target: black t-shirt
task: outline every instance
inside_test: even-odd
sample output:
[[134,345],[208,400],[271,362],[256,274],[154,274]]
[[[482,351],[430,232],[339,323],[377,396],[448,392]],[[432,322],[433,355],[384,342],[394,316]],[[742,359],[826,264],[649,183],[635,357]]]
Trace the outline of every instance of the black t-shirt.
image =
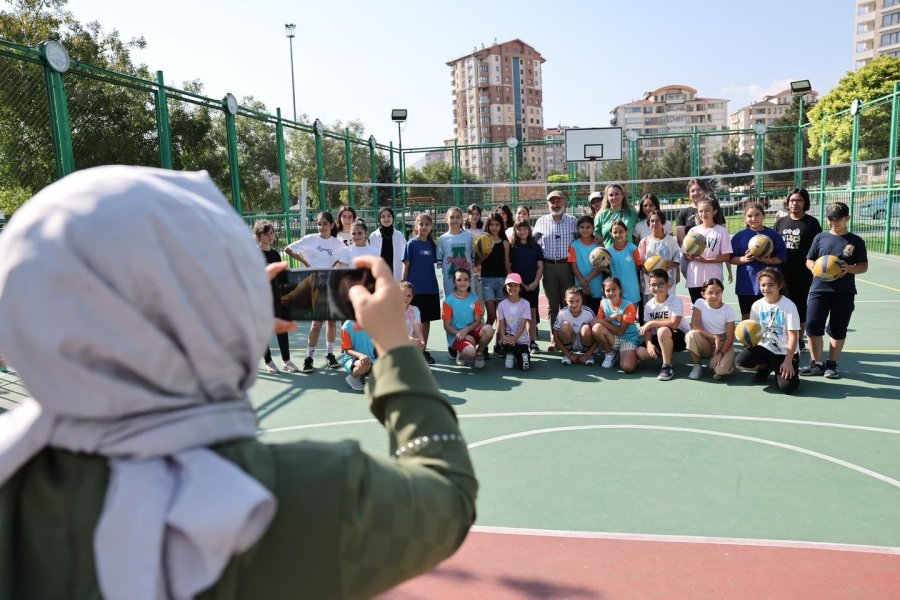
[[[833,234],[829,231],[818,234],[814,239],[806,258],[814,261],[821,256],[834,255],[850,265],[867,263],[867,250],[864,240],[858,236],[849,232],[841,236]],[[833,281],[826,282],[818,278],[814,278],[810,292],[841,293],[856,294],[855,275],[849,273]]]
[[507,274],[505,264],[505,260],[504,245],[502,241],[494,244],[491,252],[484,261],[481,266],[481,274],[483,278],[491,277],[498,278],[505,278]]
[[796,220],[789,216],[782,217],[775,222],[774,229],[784,240],[787,250],[787,259],[782,268],[789,280],[796,278],[809,284],[812,279],[812,274],[806,266],[806,260],[815,236],[823,231],[818,220],[810,215],[806,214],[801,219]]
[[[271,282],[273,297],[277,299],[280,298],[280,293],[279,284],[286,283],[287,274],[282,270]],[[261,250],[266,260],[266,264],[270,264],[283,261],[279,251],[272,249],[269,250]]]
[[677,234],[677,227],[681,226],[685,228],[685,234],[691,230],[691,229],[699,224],[697,213],[697,209],[694,207],[688,207],[680,211],[676,218],[676,229],[675,233]]

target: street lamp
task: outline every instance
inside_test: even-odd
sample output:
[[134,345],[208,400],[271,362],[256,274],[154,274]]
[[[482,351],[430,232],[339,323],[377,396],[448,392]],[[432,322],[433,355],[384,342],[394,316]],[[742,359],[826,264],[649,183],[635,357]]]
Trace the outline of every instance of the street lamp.
[[811,80],[798,80],[790,82],[791,94],[798,98],[798,121],[795,139],[795,165],[798,169],[795,171],[794,182],[796,188],[802,187],[802,172],[800,171],[803,161],[803,128],[805,101],[805,95],[812,91]]
[[[405,122],[407,118],[407,109],[392,109],[391,115],[391,119],[397,123],[398,129],[398,146],[400,173],[400,183],[404,183],[404,162],[402,152],[402,142],[401,123]],[[405,188],[401,188],[401,196],[404,200],[406,196],[406,192]]]
[[295,35],[295,31],[296,25],[293,23],[285,24],[285,34],[289,41],[290,50],[291,70],[292,91],[293,107],[293,119],[296,123],[297,119],[296,96],[295,87],[293,52],[292,42]]

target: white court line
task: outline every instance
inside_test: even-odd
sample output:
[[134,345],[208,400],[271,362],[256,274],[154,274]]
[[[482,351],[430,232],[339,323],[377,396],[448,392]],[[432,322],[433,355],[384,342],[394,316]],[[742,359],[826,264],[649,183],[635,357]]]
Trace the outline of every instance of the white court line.
[[666,535],[555,530],[485,526],[474,525],[471,530],[478,533],[548,537],[591,539],[703,544],[785,548],[870,553],[879,554],[900,555],[900,548],[896,547],[787,540],[755,539],[700,536]]
[[868,254],[868,258],[873,258],[887,262],[900,263],[900,259],[898,259],[891,257],[879,254]]
[[503,441],[548,433],[608,429],[634,429],[690,433],[735,439],[770,446],[795,452],[826,461],[888,484],[900,490],[900,481],[894,479],[861,466],[838,458],[805,448],[755,437],[711,430],[648,425],[611,424],[609,425],[591,425],[547,428],[509,434],[492,438],[469,444],[468,449],[474,449]]
[[[826,427],[832,428],[856,430],[880,433],[900,434],[900,430],[858,425],[777,418],[730,415],[679,413],[615,412],[606,411],[534,411],[530,412],[503,412],[458,414],[459,419],[562,416],[605,416],[688,418],[761,422]],[[258,430],[257,434],[271,433],[329,427],[337,427],[349,425],[370,424],[375,422],[371,419],[360,419],[343,421],[289,426]]]
[[855,299],[854,304],[865,303],[900,303],[900,300],[856,300]]

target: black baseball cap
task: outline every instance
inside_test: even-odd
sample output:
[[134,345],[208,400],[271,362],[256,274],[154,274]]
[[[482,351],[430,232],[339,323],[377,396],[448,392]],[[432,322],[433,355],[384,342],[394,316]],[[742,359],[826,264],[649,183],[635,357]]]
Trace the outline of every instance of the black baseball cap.
[[850,215],[848,206],[844,203],[840,202],[832,203],[828,208],[826,216],[828,218],[842,218],[847,217]]

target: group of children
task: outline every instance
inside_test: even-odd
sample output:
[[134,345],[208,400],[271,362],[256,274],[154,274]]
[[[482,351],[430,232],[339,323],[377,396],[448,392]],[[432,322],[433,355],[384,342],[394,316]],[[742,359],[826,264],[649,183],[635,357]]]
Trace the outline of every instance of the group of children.
[[[550,327],[554,345],[562,352],[562,365],[594,365],[596,353],[603,352],[602,367],[611,368],[618,362],[623,372],[632,373],[640,361],[660,360],[659,381],[674,378],[674,353],[687,351],[690,357],[690,380],[702,377],[704,359],[716,380],[731,374],[735,367],[756,372],[755,379],[763,383],[774,370],[778,388],[788,394],[795,390],[803,373],[798,364],[805,314],[785,293],[786,283],[780,269],[787,257],[785,243],[779,234],[763,225],[764,209],[758,203],[745,206],[746,228],[730,238],[722,225],[719,204],[708,195],[696,201],[696,222],[691,228],[705,237],[707,247],[696,255],[684,253],[673,235],[666,230],[666,218],[658,206],[642,201],[644,237],[637,240],[625,221],[614,221],[608,233],[612,243],[605,246],[596,238],[594,219],[588,215],[578,220],[578,237],[571,242],[568,261],[573,271],[573,286],[566,291],[565,304]],[[337,221],[327,211],[316,215],[318,232],[305,236],[284,250],[310,269],[352,264],[353,257],[373,253],[389,259],[403,288],[408,335],[430,365],[435,362],[427,347],[432,321],[442,321],[451,360],[483,369],[492,351],[508,368],[531,369],[531,353],[537,349],[538,296],[544,256],[534,237],[527,207],[519,207],[514,223],[509,209],[484,216],[480,207],[471,204],[466,211],[454,206],[445,213],[447,232],[434,240],[432,217],[426,213],[417,214],[412,235],[401,250],[373,247],[365,224],[350,207],[341,207]],[[371,339],[350,320],[341,326],[341,361],[334,356],[336,322],[326,323],[326,367],[345,369],[349,387],[361,390],[376,358]],[[762,324],[762,342],[733,355],[738,314],[723,300],[722,265],[737,265],[736,291],[742,317]],[[279,260],[271,223],[259,222],[253,230],[268,263]],[[751,237],[761,234],[771,237],[774,250],[768,257],[755,257],[747,248]],[[323,322],[312,323],[302,372],[313,372],[312,359]],[[675,287],[683,272],[692,303],[689,321]],[[591,252],[604,246],[611,258],[608,267],[592,264]],[[295,372],[285,338],[278,340],[286,372]],[[492,239],[489,251],[475,253],[475,237],[485,232]],[[384,207],[379,213],[380,231],[393,227],[393,213]],[[644,270],[642,264],[654,255],[665,259],[666,269]],[[831,234],[840,237],[848,233],[835,218]],[[819,293],[816,301],[830,310],[838,307]],[[269,372],[278,372],[267,350],[265,360]],[[837,318],[838,329],[844,326],[846,309]],[[442,270],[443,299],[435,270]],[[817,245],[830,250],[827,238]],[[818,368],[814,346],[812,368]],[[808,270],[816,257],[810,251]]]

